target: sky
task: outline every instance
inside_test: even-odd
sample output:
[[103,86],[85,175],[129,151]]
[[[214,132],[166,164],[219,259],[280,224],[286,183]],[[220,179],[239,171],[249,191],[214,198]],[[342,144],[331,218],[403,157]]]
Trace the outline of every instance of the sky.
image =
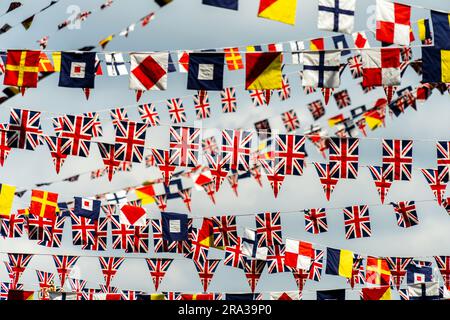
[[[437,91],[416,112],[410,109],[398,119],[387,119],[387,127],[369,133],[370,139],[360,140],[360,170],[357,180],[341,180],[327,203],[313,165],[308,165],[303,176],[286,178],[278,198],[274,199],[270,186],[265,180],[261,189],[252,178],[239,181],[239,197],[235,197],[227,182],[220,188],[215,207],[205,193],[193,191],[192,216],[236,215],[272,211],[292,211],[310,208],[337,208],[360,204],[376,205],[369,207],[373,234],[370,238],[345,240],[342,209],[327,209],[329,231],[318,236],[305,233],[302,212],[282,214],[283,238],[310,241],[320,248],[331,247],[348,249],[364,255],[429,257],[435,255],[450,255],[449,216],[435,201],[417,203],[420,224],[408,229],[398,228],[391,205],[382,206],[367,165],[381,165],[381,138],[414,139],[414,175],[410,182],[394,182],[385,203],[407,200],[432,200],[434,196],[418,168],[434,168],[436,164],[435,140],[449,140],[448,125],[450,114],[448,95],[441,96]],[[330,36],[334,33],[317,30],[317,1],[299,0],[296,25],[292,26],[257,17],[258,0],[241,1],[237,12],[202,5],[200,0],[176,0],[156,13],[156,18],[145,28],[138,27],[128,38],[116,37],[105,50],[122,52],[217,48],[282,42]],[[153,1],[137,0],[133,1],[115,0],[111,7],[103,11],[96,11],[104,1],[62,1],[36,17],[31,28],[27,32],[20,26],[0,36],[3,50],[14,48],[38,49],[37,39],[50,34],[48,50],[72,50],[88,45],[95,45],[109,34],[117,33],[146,14],[159,8]],[[244,71],[225,71],[225,86],[237,86],[238,110],[235,114],[221,114],[219,92],[210,92],[211,118],[201,122],[195,121],[192,98],[184,98],[189,124],[202,127],[204,137],[215,136],[219,138],[221,129],[253,128],[255,122],[268,118],[273,132],[284,132],[280,114],[294,108],[300,119],[302,133],[314,122],[306,104],[321,98],[320,92],[306,97],[302,92],[298,66],[289,64],[284,67],[292,88],[292,99],[282,102],[274,95],[269,107],[255,108],[243,87]],[[50,118],[61,113],[77,114],[136,104],[134,92],[128,89],[128,77],[98,77],[88,102],[81,90],[57,87],[58,75],[53,75],[39,83],[38,88],[27,90],[25,96],[17,96],[0,106],[0,122],[8,122],[10,108],[24,108],[43,112],[42,121],[44,132],[52,132]],[[101,168],[102,163],[98,148],[93,144],[89,158],[69,158],[57,176],[47,147],[41,145],[35,152],[13,149],[0,173],[0,182],[28,189],[40,182],[61,180],[67,177]],[[8,252],[37,253],[22,277],[25,288],[37,289],[38,282],[35,270],[56,272],[51,254],[81,255],[73,275],[89,281],[87,287],[97,288],[103,280],[96,252],[82,251],[71,244],[70,222],[66,222],[62,248],[56,249],[43,248],[26,239],[0,239],[4,261]],[[156,169],[134,164],[132,172],[117,173],[110,183],[106,177],[94,180],[84,173],[77,182],[60,182],[47,186],[46,190],[59,193],[61,201],[69,201],[75,196],[91,196],[140,184],[145,180],[161,177]],[[171,73],[167,91],[144,93],[139,103],[155,102],[164,125],[147,130],[146,147],[167,148],[169,140],[167,109],[162,101],[168,98],[189,96],[195,93],[186,89],[186,73]],[[112,284],[122,289],[154,292],[153,285],[144,258],[170,255],[153,254],[126,254],[119,250],[111,250],[100,255],[127,256]],[[161,291],[202,292],[202,287],[192,261],[172,255],[175,259],[160,287]],[[250,292],[243,270],[224,266],[221,262],[209,287],[209,292]],[[385,93],[379,88],[365,95],[347,69],[341,79],[341,89],[348,89],[353,103],[344,113],[349,116],[349,109],[365,104],[369,108]],[[257,292],[284,291],[296,290],[295,278],[289,273],[268,275],[266,267],[257,287]],[[307,281],[304,292],[304,299],[315,299],[315,290],[349,288],[344,278],[322,274],[322,282]],[[357,0],[355,31],[374,27],[374,0]],[[48,0],[23,1],[24,7],[0,18],[0,23],[16,24],[46,5]],[[69,17],[77,6],[83,10],[96,10],[78,29],[56,31],[56,26]],[[115,139],[108,113],[100,113],[105,135],[99,140],[112,143]],[[402,86],[419,84],[420,79],[410,67],[402,80]],[[324,160],[313,145],[307,142],[308,162]],[[168,203],[168,211],[187,213],[187,209],[179,199]],[[426,3],[436,9],[450,11],[450,2],[441,0]],[[239,227],[255,227],[254,217],[237,217]],[[332,98],[326,109],[325,119],[340,113]],[[427,10],[413,8],[412,21],[430,16]],[[15,209],[27,206],[31,197],[28,192],[24,197],[15,201]],[[147,207],[150,218],[160,218],[160,213],[155,204]],[[208,258],[222,258],[223,252],[211,248]],[[136,108],[129,108],[129,117],[134,120],[139,119]],[[358,291],[347,291],[347,299],[358,299]],[[6,269],[0,268],[0,281],[8,281]],[[424,2],[408,0],[403,3],[421,6]],[[420,58],[420,48],[414,48],[414,58]],[[8,6],[7,2],[0,4],[0,12],[4,12]],[[201,220],[196,218],[195,225],[200,226]],[[371,37],[372,47],[377,45]]]

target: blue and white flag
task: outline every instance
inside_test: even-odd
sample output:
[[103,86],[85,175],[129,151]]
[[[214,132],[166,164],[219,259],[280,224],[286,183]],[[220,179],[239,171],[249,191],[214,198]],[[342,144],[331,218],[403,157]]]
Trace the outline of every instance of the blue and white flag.
[[242,254],[251,258],[259,260],[267,260],[268,248],[266,247],[258,247],[258,236],[256,232],[250,229],[246,228],[245,228],[244,232],[244,236],[242,238]]
[[432,264],[428,262],[414,260],[409,264],[407,268],[407,272],[406,276],[408,284],[416,284],[432,282],[433,280],[433,271]]
[[354,26],[354,22],[355,6],[356,0],[319,0],[318,11],[319,9],[318,18],[318,29],[343,33],[349,34],[353,32]]
[[127,75],[128,73],[127,67],[126,67],[122,53],[105,53],[105,61],[106,63],[108,76],[114,77],[116,76]]
[[163,239],[169,241],[181,241],[188,240],[188,216],[185,214],[174,213],[168,212],[161,212],[161,220]]
[[61,68],[59,82],[59,87],[86,88],[94,88],[96,68],[96,52],[61,52]]
[[223,90],[224,61],[224,53],[191,53],[189,56],[188,79],[187,89],[192,90],[198,90],[219,91]]
[[341,55],[343,56],[351,54],[351,51],[349,50],[344,50],[349,48],[345,35],[341,34],[343,35],[340,35],[332,37],[333,42],[336,49],[341,50]]
[[313,52],[305,52],[303,56],[304,61],[304,65],[302,83],[303,87],[336,88],[340,86],[340,58],[341,54],[340,51],[317,51]]

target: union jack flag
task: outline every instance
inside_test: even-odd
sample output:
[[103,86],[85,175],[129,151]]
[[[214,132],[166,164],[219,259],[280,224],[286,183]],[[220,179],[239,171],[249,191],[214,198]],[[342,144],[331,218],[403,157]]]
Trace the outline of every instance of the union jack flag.
[[109,218],[102,217],[98,219],[97,228],[94,235],[92,244],[91,242],[82,247],[83,250],[106,251],[107,250],[107,246],[108,232],[107,233],[108,225]]
[[239,175],[238,173],[234,173],[228,176],[227,175],[227,179],[231,187],[231,188],[236,196],[238,196],[238,187]]
[[9,282],[0,282],[0,300],[8,300],[8,295],[10,287],[12,289],[21,290],[23,289],[23,285],[17,285],[15,286],[17,287],[13,288],[11,283]]
[[[443,176],[444,182],[448,182],[450,177],[450,141],[438,141],[437,144],[437,168],[439,175],[439,176]],[[443,173],[444,172],[447,174],[443,175]]]
[[111,231],[112,235],[113,249],[121,249],[131,253],[148,253],[149,226],[147,222],[145,226],[135,226],[127,225],[120,223],[120,219],[118,215],[113,215],[111,221]]
[[63,288],[66,280],[69,276],[71,272],[73,267],[80,257],[76,256],[56,255],[55,255],[53,255],[53,257],[60,280],[60,287]]
[[333,166],[333,168],[330,164],[326,164],[314,162],[314,165],[316,169],[321,184],[325,193],[326,199],[329,201],[332,193],[339,180],[338,178],[335,178],[337,169],[339,168],[337,166]]
[[68,155],[62,152],[63,140],[59,137],[44,136],[44,138],[50,151],[50,154],[53,160],[54,166],[55,164],[56,173],[59,174],[60,170],[66,159]]
[[305,231],[310,233],[317,234],[328,231],[328,227],[325,209],[323,208],[311,208],[313,209],[305,210],[304,220],[305,218]]
[[8,144],[7,136],[8,134],[8,124],[0,124],[0,166],[3,166],[9,153],[10,153],[11,149]]
[[407,269],[409,265],[413,258],[388,257],[384,258],[387,262],[391,273],[391,286],[395,286],[399,290],[405,276],[407,272]]
[[155,158],[154,158],[153,154],[150,154],[144,157],[146,158],[144,159],[145,163],[145,167],[148,168],[155,166],[156,162]]
[[300,122],[295,111],[292,109],[288,111],[281,114],[281,116],[282,120],[287,132],[295,131],[296,129],[300,128]]
[[172,301],[177,300],[181,300],[181,293],[179,292],[163,292],[164,296],[165,296],[165,300],[170,300]]
[[209,155],[214,156],[219,152],[218,146],[216,140],[214,136],[210,137],[209,137],[202,140],[202,148],[203,152]]
[[174,165],[173,160],[170,156],[170,150],[152,149],[152,155],[154,156],[156,164],[163,177],[165,185],[169,187],[170,181],[174,171],[176,170],[176,166]]
[[235,170],[248,171],[249,167],[250,151],[252,139],[252,132],[248,131],[236,130],[222,130],[222,147],[221,145],[222,159],[226,159],[226,165],[227,169],[231,170]]
[[391,204],[394,208],[396,214],[398,227],[399,226],[404,228],[408,228],[418,224],[419,221],[416,209],[415,202],[413,201],[402,201],[395,203],[391,202]]
[[212,182],[215,187],[214,191],[218,192],[222,183],[227,176],[229,172],[225,167],[227,166],[227,159],[224,159],[218,154],[214,157],[208,154],[205,154],[206,159],[207,159],[209,170],[211,174],[213,182]]
[[4,237],[13,238],[17,238],[22,237],[26,220],[26,216],[24,214],[16,213],[17,214],[12,214],[8,217],[2,218],[1,220],[2,224],[2,228],[1,233]]
[[317,120],[321,118],[325,113],[325,109],[321,100],[317,100],[307,105],[308,109],[311,113],[313,117],[314,120]]
[[266,261],[261,260],[249,259],[245,257],[243,258],[244,262],[244,269],[247,280],[248,283],[251,289],[252,293],[254,293],[257,285],[264,269],[266,264]]
[[381,203],[383,204],[389,190],[393,182],[386,179],[386,175],[381,166],[368,166],[370,171],[379,195],[380,197]]
[[96,232],[98,228],[98,220],[90,219],[83,216],[78,216],[72,213],[71,212],[72,230],[72,235],[73,245],[78,246],[88,246],[94,243],[95,241]]
[[93,136],[93,130],[94,118],[85,116],[81,116],[65,115],[64,120],[63,129],[61,133],[62,149],[62,154],[84,157],[89,157],[90,141]]
[[106,288],[110,288],[110,285],[116,274],[119,268],[123,262],[125,258],[119,257],[99,257],[101,268],[105,281]]
[[261,169],[260,171],[261,167],[260,165],[256,165],[251,168],[250,169],[250,173],[252,177],[253,177],[260,187],[262,187],[261,176],[262,178]]
[[329,165],[333,168],[337,166],[338,170],[334,172],[333,178],[352,179],[356,179],[358,174],[359,146],[359,139],[353,138],[336,138],[332,137],[334,138],[330,138],[329,145]]
[[[255,107],[259,107],[265,104],[268,105],[270,100],[271,90],[262,90],[257,89],[253,90],[249,90],[249,93],[252,100],[252,102]],[[269,93],[266,92],[269,91]]]
[[53,221],[53,225],[51,229],[51,234],[49,238],[39,242],[38,244],[41,245],[49,247],[57,248],[61,247],[62,242],[62,238],[64,230],[64,225],[66,216],[57,216]]
[[16,109],[11,109],[10,113],[10,117],[7,134],[7,143],[9,148],[16,148],[30,150],[35,150],[36,147],[41,144],[41,140],[40,136],[42,133],[40,122],[41,113],[35,111]]
[[236,216],[216,216],[211,218],[213,225],[214,247],[223,247],[235,245],[238,243],[239,239],[237,233]]
[[444,284],[446,286],[447,290],[450,290],[450,256],[434,256],[436,262],[440,272],[443,278]]
[[9,267],[10,272],[11,284],[9,289],[16,289],[20,278],[22,274],[25,270],[28,264],[32,258],[34,254],[24,254],[12,253],[8,253]]
[[311,264],[308,275],[308,279],[311,280],[319,282],[321,278],[323,267],[324,250],[316,249],[314,251],[314,256],[311,262]]
[[344,222],[346,237],[346,239],[352,239],[357,238],[370,237],[372,232],[371,229],[369,211],[367,205],[360,206],[354,205],[356,206],[347,207],[343,210],[344,216]]
[[102,126],[101,122],[99,118],[99,114],[96,112],[88,112],[82,114],[87,117],[93,118],[92,132],[92,136],[95,137],[102,137],[103,133]]
[[186,122],[187,120],[184,107],[180,98],[174,98],[176,99],[171,99],[167,100],[167,105],[169,112],[170,118],[172,122],[172,123],[177,124],[182,122]]
[[196,112],[196,116],[198,120],[209,118],[211,114],[210,105],[207,91],[203,90],[199,90],[197,94],[193,96],[194,104],[194,109]]
[[215,186],[214,182],[210,182],[203,185],[202,186],[205,192],[213,203],[215,206],[215,195],[216,189],[215,191]]
[[41,242],[45,242],[51,239],[53,224],[54,226],[54,219],[50,219],[41,217],[30,213],[27,218],[28,238],[31,240],[37,240]]
[[185,189],[178,191],[178,193],[180,196],[183,202],[186,206],[189,212],[191,212],[191,205],[192,197],[191,199],[192,192],[192,188],[187,188],[189,189]]
[[225,252],[224,261],[224,265],[236,268],[243,269],[244,269],[244,256],[242,252],[242,242],[240,238],[237,238],[236,244],[225,246],[224,250]]
[[335,100],[338,107],[338,109],[343,109],[343,108],[348,106],[351,105],[351,100],[347,90],[343,90],[333,94]]
[[154,197],[156,203],[160,211],[162,212],[166,211],[167,205],[167,195],[165,194],[161,194],[163,195],[158,195]]
[[237,108],[237,102],[236,98],[235,89],[233,88],[225,88],[225,89],[221,91],[221,95],[222,111],[224,113],[229,113],[236,112]]
[[156,258],[146,258],[147,265],[149,269],[151,277],[155,287],[155,291],[158,291],[159,286],[165,275],[173,260],[174,259]]
[[304,160],[306,155],[305,148],[305,137],[300,135],[285,134],[281,134],[276,136],[275,141],[276,142],[274,155],[275,165],[280,168],[280,174],[285,175],[294,175],[299,176],[303,174]]
[[276,273],[289,272],[290,270],[285,264],[285,247],[284,243],[279,245],[274,245],[268,248],[267,263],[268,269],[268,273],[271,274]]
[[411,61],[413,57],[412,49],[408,47],[404,47],[400,49],[401,55],[401,57],[402,61],[407,62]]
[[263,168],[264,168],[265,174],[266,177],[270,184],[274,194],[274,197],[277,198],[278,194],[285,179],[285,176],[280,173],[280,167],[273,164],[273,161],[264,159],[260,159],[259,161]]
[[147,125],[143,123],[139,123],[132,121],[121,121],[116,124],[115,131],[116,136],[115,139],[115,159],[120,161],[133,162],[142,162],[143,157],[146,134]]
[[83,292],[88,281],[84,280],[68,278],[69,283],[72,290],[76,295],[76,300],[84,300],[84,297]]
[[291,89],[288,78],[286,75],[283,75],[282,78],[282,87],[279,91],[278,89],[278,94],[282,102],[290,98],[291,94]]
[[198,263],[203,264],[207,258],[209,247],[205,244],[201,243],[203,239],[200,239],[200,230],[195,228],[191,228],[193,229],[190,232],[191,237],[190,238],[190,248],[189,252],[184,254],[185,258],[191,259],[196,263]]
[[98,142],[100,143],[97,143],[103,162],[104,166],[105,164],[105,169],[108,174],[108,180],[111,181],[114,174],[118,169],[121,163],[121,162],[116,159],[115,145],[114,144],[102,143]]
[[258,247],[270,247],[276,245],[281,245],[283,242],[282,237],[281,216],[280,212],[266,212],[255,215],[256,226],[256,230],[258,241]]
[[439,205],[442,205],[447,185],[446,181],[446,177],[448,177],[448,173],[449,169],[447,167],[445,170],[441,171],[433,169],[421,169],[421,170],[427,181]]
[[160,124],[160,120],[158,112],[157,112],[154,104],[153,103],[140,105],[139,104],[138,109],[140,116],[141,120],[148,125],[152,127],[157,126]]
[[306,279],[307,281],[309,277],[309,271],[307,270],[299,269],[295,269],[291,268],[292,273],[296,282],[298,289],[298,290],[301,294],[303,290],[306,283]]
[[362,59],[360,55],[355,55],[355,56],[348,58],[348,62],[349,68],[351,72],[353,79],[355,79],[359,78],[363,76]]
[[221,260],[217,259],[206,259],[203,261],[193,261],[196,263],[194,263],[196,268],[203,287],[203,292],[207,292],[208,291],[208,287]]
[[114,126],[117,126],[120,121],[128,121],[129,119],[127,112],[125,109],[126,108],[116,108],[110,110],[110,115],[112,122]]
[[412,151],[413,141],[409,140],[393,140],[389,139],[387,140],[383,140],[383,156],[382,160],[383,164],[383,172],[386,172],[386,179],[392,181],[402,180],[405,181],[411,181],[412,161],[413,163]]
[[352,275],[351,277],[347,279],[347,283],[349,283],[352,289],[354,288],[355,284],[365,284],[365,272],[364,259],[363,257],[359,255],[355,255],[353,260],[352,271]]
[[55,274],[48,272],[47,272],[36,270],[37,276],[38,276],[39,286],[39,300],[50,300],[50,298],[49,291],[53,291],[57,288],[55,288],[54,280]]
[[170,128],[170,157],[173,164],[177,166],[181,166],[194,167],[198,165],[198,155],[200,147],[199,139],[200,133],[200,129],[196,128],[186,127],[174,127],[176,126]]

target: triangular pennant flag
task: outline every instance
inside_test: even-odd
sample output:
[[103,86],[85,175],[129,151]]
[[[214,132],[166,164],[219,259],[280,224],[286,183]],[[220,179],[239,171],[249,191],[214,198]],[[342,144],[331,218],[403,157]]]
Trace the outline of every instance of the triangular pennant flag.
[[167,197],[164,193],[164,195],[159,195],[155,196],[155,201],[160,211],[162,212],[166,211],[167,205]]
[[146,261],[155,287],[155,291],[158,291],[159,286],[165,275],[173,260],[174,259],[156,258],[147,258]]
[[139,101],[142,95],[143,91],[144,90],[135,90],[136,96],[136,102],[140,102]]
[[319,177],[320,183],[321,183],[327,200],[329,201],[332,193],[339,180],[338,178],[335,178],[339,166],[334,166],[332,167],[328,164],[326,164],[314,162],[314,165],[316,168],[317,173]]
[[72,270],[72,268],[79,258],[78,256],[55,255],[54,255],[53,256],[53,257],[60,280],[61,285],[61,288],[63,288],[66,280],[69,276]]
[[31,26],[34,19],[35,15],[34,15],[30,16],[30,17],[26,19],[21,22],[22,26],[26,29],[24,30],[28,30]]
[[33,256],[33,254],[26,254],[8,253],[8,257],[9,263],[7,266],[9,270],[9,275],[11,280],[11,284],[10,289],[14,289],[17,288],[21,275],[22,275]]
[[447,186],[446,180],[448,181],[447,177],[449,169],[447,166],[445,169],[441,171],[434,169],[421,169],[421,170],[435,197],[439,205],[442,205],[443,200],[444,196]]
[[397,90],[397,86],[383,86],[388,103],[391,103],[393,96]]
[[227,176],[229,171],[226,169],[227,159],[224,159],[218,154],[214,157],[209,154],[205,154],[204,156],[205,156],[208,162],[209,170],[210,171],[215,188],[215,191],[218,192],[222,183]]
[[99,257],[99,259],[101,266],[102,272],[104,276],[106,288],[110,288],[110,285],[116,274],[119,268],[123,262],[125,258],[119,257]]
[[82,89],[85,95],[87,101],[89,99],[90,95],[90,90],[92,89],[88,88],[84,88]]
[[228,176],[227,179],[230,184],[231,187],[233,191],[237,198],[238,196],[238,185],[239,175],[238,173],[234,173],[234,174]]
[[202,186],[204,190],[210,199],[213,203],[214,204],[216,204],[215,199],[215,186],[214,182],[210,182],[210,183],[205,184]]
[[214,259],[204,259],[202,262],[202,259],[197,260],[199,261],[194,261],[199,276],[203,287],[203,292],[207,292],[208,291],[208,287],[220,262],[222,260]]
[[323,96],[324,98],[325,105],[328,105],[329,100],[332,95],[333,95],[335,89],[333,88],[320,88]]
[[368,166],[370,171],[379,195],[380,197],[381,203],[383,204],[389,190],[393,182],[387,179],[386,180],[386,175],[385,175],[382,167],[380,166]]
[[277,198],[279,192],[284,181],[285,177],[286,176],[279,174],[280,170],[278,166],[278,168],[274,168],[273,161],[264,159],[261,159],[260,162],[265,171],[267,179],[269,182],[273,191],[275,199],[276,198]]
[[254,293],[257,285],[264,269],[266,264],[266,261],[262,260],[250,259],[244,257],[244,265],[245,269],[244,269],[246,277],[252,293]]
[[190,188],[186,189],[183,190],[177,192],[179,193],[179,194],[182,199],[183,202],[186,206],[189,212],[191,212],[191,204],[192,198],[191,200],[192,189]]

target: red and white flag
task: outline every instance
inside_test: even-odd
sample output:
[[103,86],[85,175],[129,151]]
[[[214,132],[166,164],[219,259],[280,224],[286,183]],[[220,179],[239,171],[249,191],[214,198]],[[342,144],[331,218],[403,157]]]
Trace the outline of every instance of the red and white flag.
[[314,256],[314,251],[313,247],[311,243],[295,240],[286,239],[285,260],[285,265],[289,267],[297,269],[309,270],[312,260]]
[[130,89],[137,90],[167,90],[167,79],[169,56],[168,52],[161,52],[159,53],[134,53],[130,54],[130,60],[131,64],[129,82]]
[[396,48],[384,48],[380,49],[372,49],[362,50],[361,52],[363,68],[363,87],[376,86],[395,86],[400,85],[401,81],[400,60],[400,49]]
[[142,207],[138,206],[134,206],[129,204],[124,204],[120,209],[119,215],[120,223],[124,225],[135,226],[143,226],[145,227],[147,223],[146,218],[146,214],[147,214],[146,210]]
[[411,39],[411,24],[410,20],[411,16],[411,7],[406,5],[383,0],[377,0],[376,7],[376,40],[388,43],[394,43],[400,45],[409,46]]

